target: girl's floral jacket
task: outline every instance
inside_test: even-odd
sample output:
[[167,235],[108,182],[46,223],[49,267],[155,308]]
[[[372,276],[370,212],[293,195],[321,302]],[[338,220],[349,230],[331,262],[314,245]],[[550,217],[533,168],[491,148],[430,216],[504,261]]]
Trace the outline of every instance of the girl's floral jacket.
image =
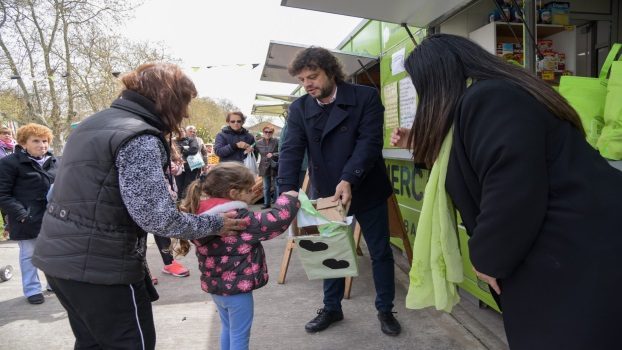
[[198,212],[204,215],[221,213],[235,210],[238,214],[237,218],[245,220],[248,226],[245,230],[238,235],[222,237],[218,236],[194,240],[201,276],[201,285],[203,290],[209,293],[220,295],[232,295],[249,292],[265,285],[268,281],[268,274],[264,250],[260,242],[264,240],[275,238],[286,230],[294,218],[300,205],[297,198],[286,195],[280,195],[272,209],[255,212],[249,211],[246,203],[219,198],[211,198],[201,201]]

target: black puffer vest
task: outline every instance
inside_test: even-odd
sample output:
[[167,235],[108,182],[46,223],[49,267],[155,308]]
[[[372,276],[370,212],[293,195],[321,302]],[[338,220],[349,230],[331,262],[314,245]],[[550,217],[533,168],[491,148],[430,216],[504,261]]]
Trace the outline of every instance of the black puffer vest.
[[73,131],[66,145],[61,166],[57,174],[52,197],[45,214],[33,257],[33,263],[47,274],[59,278],[104,285],[136,283],[144,278],[144,253],[141,242],[147,235],[132,219],[122,201],[115,162],[119,149],[128,141],[141,134],[161,135],[161,131],[152,125],[159,125],[159,118],[137,103],[124,99],[118,99],[109,108],[86,119]]

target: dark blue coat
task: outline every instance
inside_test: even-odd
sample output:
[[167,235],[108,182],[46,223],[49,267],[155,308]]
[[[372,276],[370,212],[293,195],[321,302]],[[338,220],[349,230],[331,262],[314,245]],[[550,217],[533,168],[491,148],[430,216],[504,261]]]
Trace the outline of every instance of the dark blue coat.
[[238,132],[236,132],[226,125],[221,132],[217,134],[214,145],[214,151],[219,158],[221,162],[232,161],[236,161],[243,162],[246,157],[244,153],[244,149],[237,148],[236,143],[242,141],[252,145],[255,143],[255,139],[247,130],[243,128]]
[[383,141],[383,116],[384,108],[376,90],[365,86],[339,83],[336,99],[328,115],[312,96],[304,95],[291,104],[288,116],[288,131],[279,154],[279,191],[298,190],[298,177],[305,152],[308,148],[309,160],[309,170],[312,187],[312,198],[330,197],[334,195],[337,184],[344,179],[352,184],[352,201],[349,213],[355,214],[372,208],[387,200],[392,191],[386,172],[382,155]]

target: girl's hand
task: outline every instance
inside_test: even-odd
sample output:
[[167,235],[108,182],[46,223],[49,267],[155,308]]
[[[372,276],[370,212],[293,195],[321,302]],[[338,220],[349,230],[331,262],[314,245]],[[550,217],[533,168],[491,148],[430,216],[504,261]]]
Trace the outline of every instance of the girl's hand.
[[406,128],[396,128],[392,131],[390,141],[391,146],[402,148],[407,148],[408,140],[410,136],[410,130]]
[[217,235],[224,236],[239,235],[240,231],[245,229],[248,225],[241,219],[234,219],[238,215],[235,211],[228,212],[219,214],[224,219],[224,223],[222,228]]
[[287,195],[298,198],[298,193],[299,192],[295,191],[292,190],[287,192],[281,193]]
[[475,272],[477,277],[488,284],[498,295],[502,294],[496,278],[487,275],[480,272],[479,272],[473,268],[474,272]]

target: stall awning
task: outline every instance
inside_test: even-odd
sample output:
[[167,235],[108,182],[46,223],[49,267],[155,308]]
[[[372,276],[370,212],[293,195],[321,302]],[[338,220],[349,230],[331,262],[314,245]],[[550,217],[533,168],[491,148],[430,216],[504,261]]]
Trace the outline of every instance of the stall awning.
[[259,94],[259,93],[255,95],[255,100],[259,101],[276,102],[292,102],[298,98],[299,96],[290,95],[270,94]]
[[253,105],[251,114],[258,116],[282,116],[284,117],[288,109],[290,103],[283,103],[281,104],[257,104]]
[[[308,47],[304,45],[271,41],[269,47],[261,78],[262,81],[268,81],[285,83],[298,84],[296,78],[290,76],[286,68],[299,51]],[[350,76],[362,69],[361,64],[366,67],[378,58],[367,56],[363,56],[336,50],[330,50],[342,62],[345,75]]]
[[405,23],[411,26],[423,28],[427,27],[432,23],[436,23],[447,17],[456,13],[461,9],[474,2],[474,0],[384,0],[382,1],[374,0],[282,0],[280,5],[291,7],[350,16],[400,24]]

